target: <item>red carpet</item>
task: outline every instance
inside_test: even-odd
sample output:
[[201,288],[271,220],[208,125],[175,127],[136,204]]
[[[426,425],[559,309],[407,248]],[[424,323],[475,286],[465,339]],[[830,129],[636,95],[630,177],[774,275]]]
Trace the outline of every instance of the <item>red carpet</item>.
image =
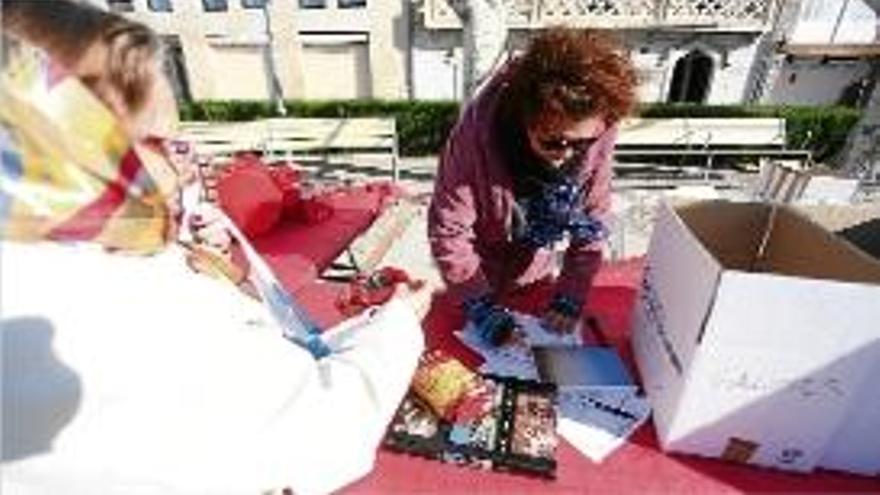
[[[880,493],[880,479],[821,472],[805,475],[789,474],[693,457],[663,454],[659,449],[650,421],[637,432],[630,441],[601,464],[594,464],[563,441],[557,456],[558,463],[557,480],[550,481],[511,474],[479,471],[384,451],[379,451],[375,469],[369,476],[346,489],[346,493],[530,493],[534,492],[667,493],[841,492]],[[379,209],[381,194],[342,195],[336,198],[336,217],[314,228],[281,230],[257,242],[258,248],[278,272],[285,284],[323,325],[331,325],[343,318],[333,304],[343,285],[316,281],[317,271],[329,264],[351,239],[366,227]],[[629,315],[640,279],[641,262],[634,260],[604,266],[589,299],[589,309],[599,320],[611,343],[616,345],[635,372],[628,343]],[[462,345],[451,333],[462,326],[463,316],[447,295],[437,294],[423,323],[429,348],[444,348],[470,366],[479,366],[480,358]],[[538,313],[547,298],[551,287],[546,283],[511,297],[507,304],[522,311]]]
[[[563,441],[557,457],[559,462],[556,480],[548,481],[511,474],[479,471],[384,451],[379,452],[375,470],[366,478],[348,488],[345,493],[530,493],[534,492],[665,493],[845,492],[880,493],[880,479],[854,476],[821,471],[809,475],[791,474],[694,457],[664,454],[659,449],[650,421],[630,439],[630,443],[618,450],[601,464],[594,464]],[[635,374],[627,338],[630,311],[640,278],[641,263],[637,260],[605,266],[589,299],[589,308],[599,319],[611,342],[621,349]],[[429,346],[446,349],[470,365],[479,365],[479,358],[461,345],[451,333],[461,327],[463,317],[443,294],[438,294],[424,322]],[[509,300],[511,306],[531,312],[539,309],[549,294],[549,286],[542,286]]]
[[389,183],[378,183],[365,186],[341,189],[322,195],[322,199],[332,206],[334,212],[330,218],[311,225],[287,219],[267,233],[254,239],[254,247],[265,259],[288,290],[308,292],[305,287],[314,284],[320,273],[330,266],[352,241],[366,230],[392,199],[401,194],[399,189]]

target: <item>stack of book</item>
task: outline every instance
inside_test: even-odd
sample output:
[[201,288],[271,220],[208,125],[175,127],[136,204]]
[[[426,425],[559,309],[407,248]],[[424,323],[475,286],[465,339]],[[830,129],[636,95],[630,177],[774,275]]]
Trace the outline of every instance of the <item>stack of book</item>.
[[412,391],[406,396],[390,426],[384,442],[387,448],[446,462],[491,470],[509,471],[551,478],[555,477],[557,437],[557,404],[556,387],[552,384],[506,377],[486,376],[494,391],[492,406],[487,413],[464,421],[442,418]]

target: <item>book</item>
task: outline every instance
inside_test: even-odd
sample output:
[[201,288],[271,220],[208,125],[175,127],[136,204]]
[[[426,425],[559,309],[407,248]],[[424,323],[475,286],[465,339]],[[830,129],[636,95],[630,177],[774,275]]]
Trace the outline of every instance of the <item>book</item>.
[[625,365],[614,348],[603,346],[557,347],[544,347],[540,346],[532,348],[539,376],[543,381],[551,381],[561,387],[573,387],[615,389],[635,393],[637,389]]
[[442,419],[412,392],[405,397],[390,425],[383,444],[390,450],[408,453],[440,461],[487,470],[506,471],[551,478],[555,477],[558,438],[556,433],[557,417],[556,387],[550,384],[507,377],[485,376],[494,387],[494,401],[490,411],[478,418],[458,423]]
[[540,379],[554,383],[558,386],[559,433],[582,453],[596,462],[600,462],[611,453],[625,443],[626,439],[646,420],[650,413],[650,407],[646,399],[639,391],[621,358],[613,347],[603,346],[586,346],[582,347],[537,347],[532,350]]

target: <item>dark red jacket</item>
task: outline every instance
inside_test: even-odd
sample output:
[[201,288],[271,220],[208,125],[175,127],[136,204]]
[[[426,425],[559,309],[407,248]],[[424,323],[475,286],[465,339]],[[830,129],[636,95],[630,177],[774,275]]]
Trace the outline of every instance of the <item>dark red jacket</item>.
[[[503,70],[494,77],[465,109],[451,133],[441,156],[428,218],[428,234],[433,256],[449,289],[462,300],[491,293],[502,293],[541,279],[551,274],[554,267],[554,255],[550,249],[529,250],[513,242],[511,229],[514,200],[513,183],[495,124],[502,89],[508,77]],[[611,158],[618,130],[612,125],[599,138],[584,156],[577,172],[578,181],[586,182],[585,211],[605,221],[610,207]],[[557,291],[583,301],[601,262],[602,248],[600,243],[572,243],[565,252]]]

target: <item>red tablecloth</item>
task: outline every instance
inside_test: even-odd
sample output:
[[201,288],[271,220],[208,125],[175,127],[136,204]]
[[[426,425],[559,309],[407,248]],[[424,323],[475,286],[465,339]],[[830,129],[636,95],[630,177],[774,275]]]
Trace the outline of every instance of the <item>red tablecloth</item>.
[[[528,493],[534,492],[663,493],[818,492],[880,492],[880,479],[852,476],[828,472],[818,472],[806,475],[784,473],[696,457],[664,454],[659,449],[651,422],[638,430],[627,444],[600,464],[595,464],[563,441],[558,453],[557,480],[548,481],[512,474],[480,471],[385,451],[379,451],[375,470],[367,477],[346,489],[347,493]],[[611,342],[619,348],[635,373],[628,341],[629,316],[641,274],[641,263],[636,260],[604,266],[589,299],[589,309],[597,315]],[[429,347],[440,347],[453,353],[470,365],[479,365],[479,357],[467,350],[451,333],[462,326],[463,316],[446,295],[438,293],[424,322]],[[512,297],[509,303],[520,310],[536,312],[551,293],[546,284]]]
[[387,204],[399,194],[400,190],[389,183],[379,183],[363,186],[340,189],[320,196],[333,207],[334,214],[324,221],[311,225],[285,220],[270,232],[253,240],[254,247],[264,258],[287,289],[296,292],[310,284],[361,234],[368,228]]

